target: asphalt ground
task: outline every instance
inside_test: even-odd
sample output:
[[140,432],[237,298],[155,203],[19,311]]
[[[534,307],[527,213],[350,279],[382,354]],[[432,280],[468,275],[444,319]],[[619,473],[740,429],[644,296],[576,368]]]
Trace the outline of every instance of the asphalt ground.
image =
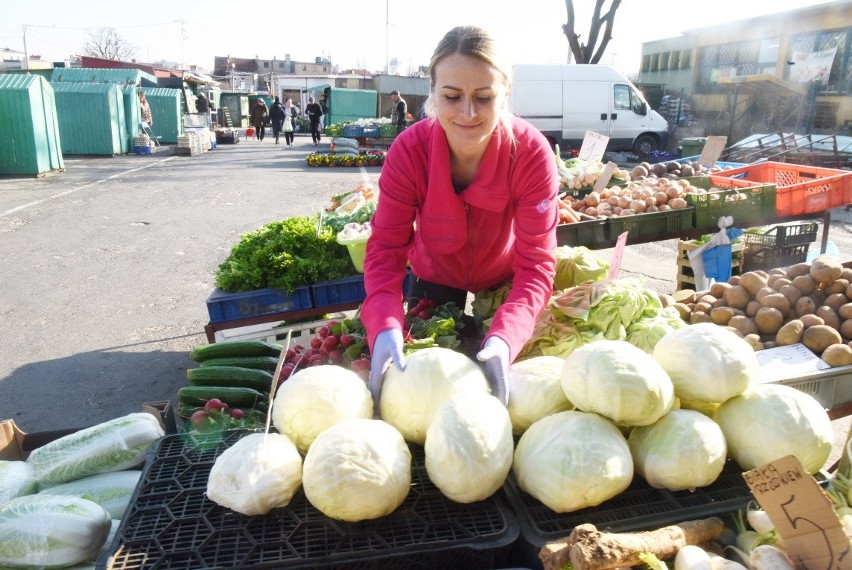
[[[381,168],[309,168],[304,157],[315,149],[309,137],[297,136],[294,149],[275,144],[269,135],[263,142],[250,138],[194,156],[175,156],[169,146],[152,155],[107,157],[65,156],[65,170],[39,177],[0,177],[0,419],[12,418],[27,432],[87,426],[138,410],[143,402],[171,400],[186,381],[184,370],[195,365],[187,356],[192,347],[207,343],[203,328],[209,321],[205,302],[214,285],[215,271],[242,234],[275,220],[320,211],[331,195],[351,189],[366,180],[376,184]],[[641,277],[655,292],[674,292],[677,275],[677,240],[627,246],[619,275]],[[842,208],[833,210],[829,237],[844,259],[852,259],[851,213]],[[848,417],[835,422],[838,444],[830,462],[837,458],[849,427]],[[596,251],[603,258],[612,261],[613,249]],[[327,149],[327,138],[318,148]]]

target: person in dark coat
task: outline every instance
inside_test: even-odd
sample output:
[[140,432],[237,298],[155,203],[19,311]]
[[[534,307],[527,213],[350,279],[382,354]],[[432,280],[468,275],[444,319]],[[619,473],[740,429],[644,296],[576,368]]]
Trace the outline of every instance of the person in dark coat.
[[286,117],[284,108],[280,101],[279,97],[276,96],[269,112],[269,116],[273,135],[274,136],[275,144],[279,144],[279,137]]
[[321,141],[320,124],[323,114],[321,106],[315,101],[314,97],[309,97],[309,102],[305,110],[310,122],[311,133],[314,146],[316,146]]
[[255,128],[255,135],[257,140],[262,141],[265,135],[265,128],[268,117],[268,109],[266,104],[260,97],[250,111],[250,122]]

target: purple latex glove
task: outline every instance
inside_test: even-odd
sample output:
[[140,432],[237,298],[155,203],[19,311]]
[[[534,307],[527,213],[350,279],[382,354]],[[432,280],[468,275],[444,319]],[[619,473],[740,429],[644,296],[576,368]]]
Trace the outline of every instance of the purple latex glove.
[[403,353],[403,338],[400,329],[390,328],[382,331],[376,336],[371,356],[371,367],[368,382],[368,386],[373,398],[374,412],[378,415],[380,397],[385,371],[392,361],[399,371],[403,371],[405,367],[405,359]]
[[483,347],[476,356],[479,361],[484,362],[485,369],[492,395],[496,397],[504,406],[508,404],[509,393],[508,380],[509,357],[510,353],[509,347],[505,341],[495,335],[487,338]]

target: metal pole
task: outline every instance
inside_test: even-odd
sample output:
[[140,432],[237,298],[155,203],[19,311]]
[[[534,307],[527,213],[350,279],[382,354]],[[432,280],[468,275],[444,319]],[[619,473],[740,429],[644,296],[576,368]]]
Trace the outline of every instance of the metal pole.
[[28,70],[29,68],[28,59],[29,59],[27,47],[26,37],[27,29],[27,25],[23,25],[23,38],[24,56],[24,60],[22,68]]
[[389,13],[389,0],[386,0],[386,74],[390,75],[389,74]]

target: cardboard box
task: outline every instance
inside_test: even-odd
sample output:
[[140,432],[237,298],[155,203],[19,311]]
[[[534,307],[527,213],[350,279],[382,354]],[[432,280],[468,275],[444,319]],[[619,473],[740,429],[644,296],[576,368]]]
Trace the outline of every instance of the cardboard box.
[[[0,421],[0,460],[25,460],[31,451],[59,438],[84,429],[88,426],[31,433],[24,432],[12,419]],[[167,436],[168,435],[177,433],[176,418],[170,401],[153,402],[143,403],[141,411],[149,413],[157,417]]]

